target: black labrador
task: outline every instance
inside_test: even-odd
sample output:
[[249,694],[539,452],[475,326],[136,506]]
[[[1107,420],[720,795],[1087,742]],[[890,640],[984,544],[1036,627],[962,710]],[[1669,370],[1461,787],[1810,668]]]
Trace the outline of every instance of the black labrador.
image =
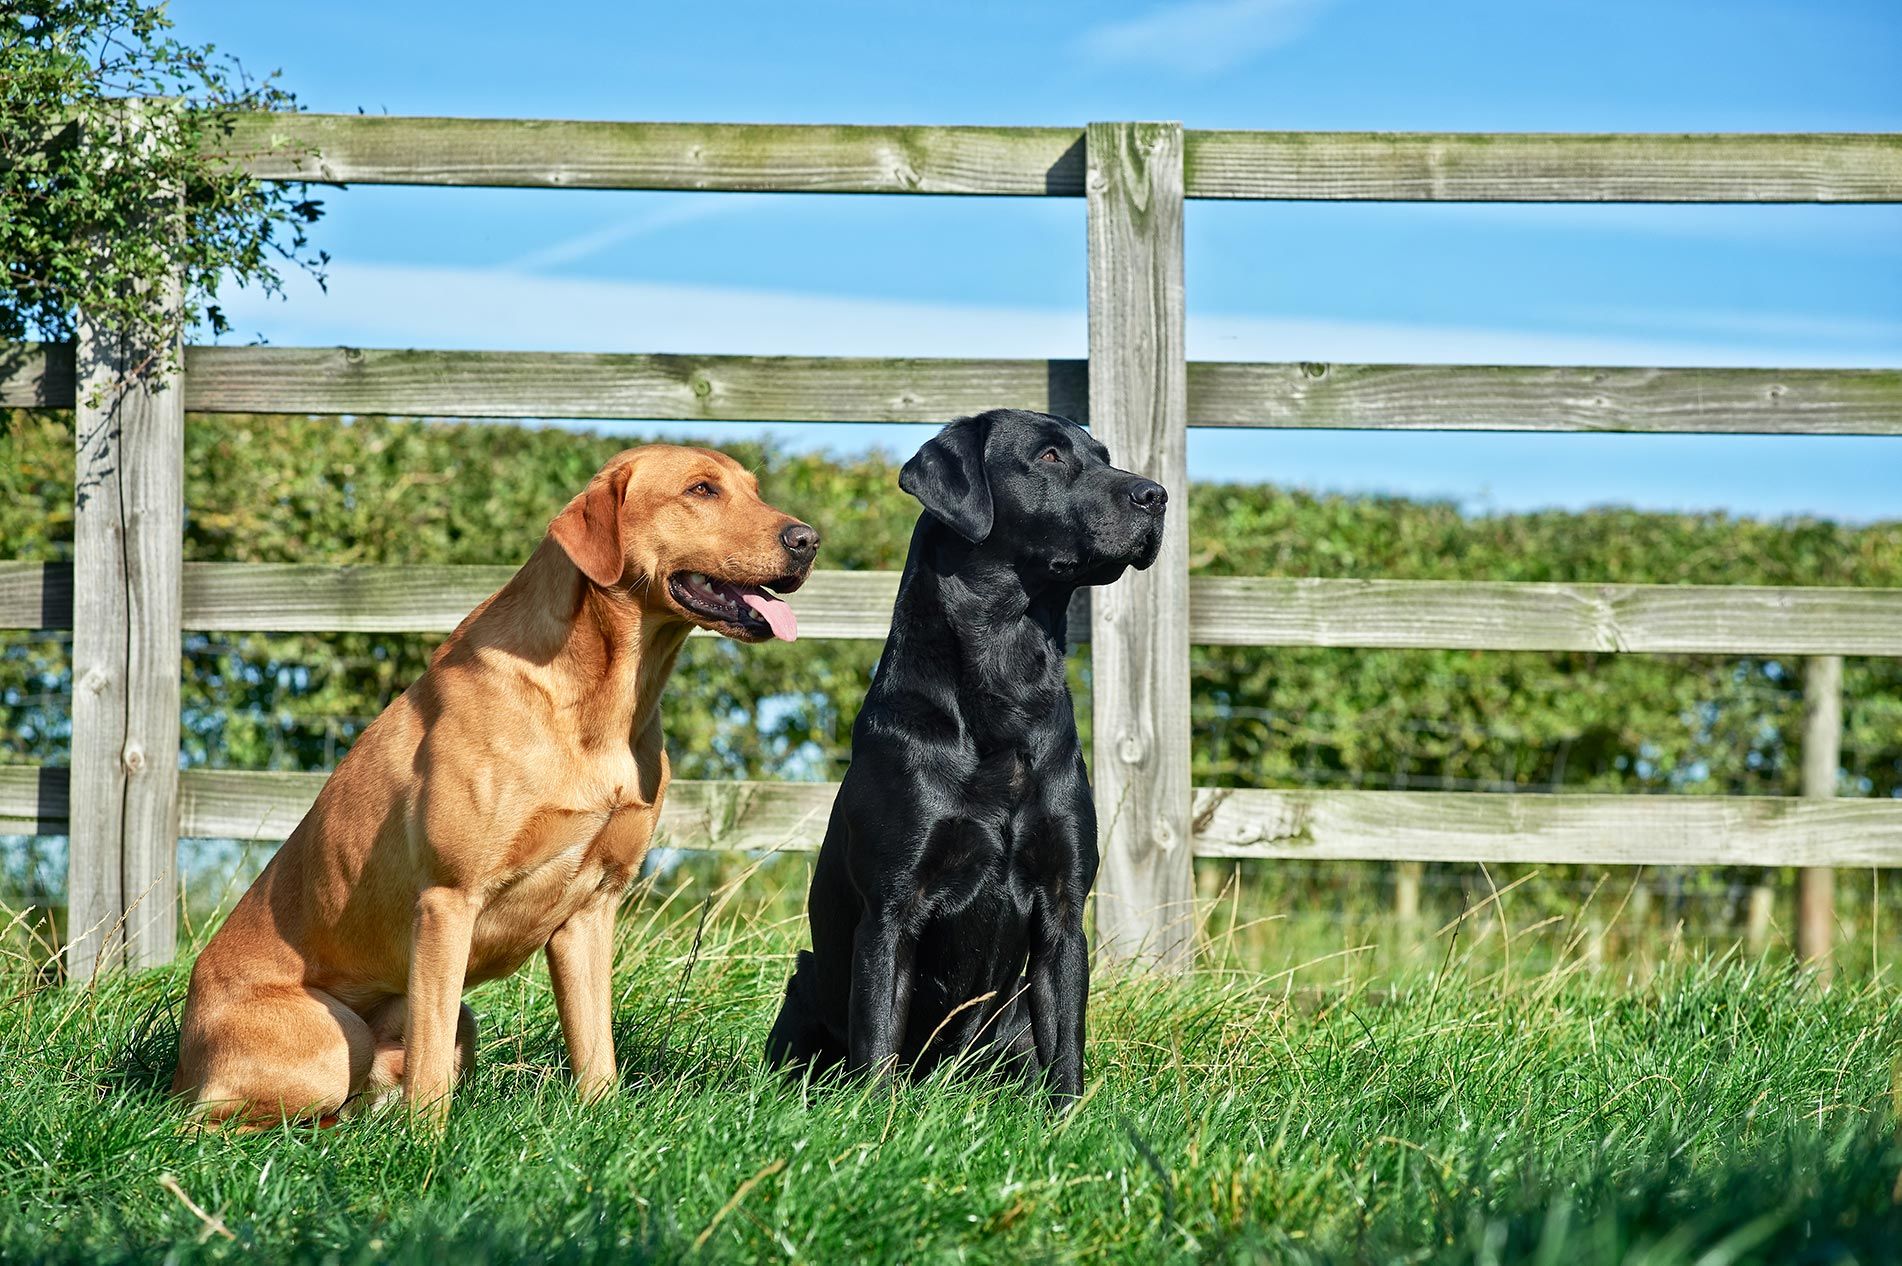
[[1160,546],[1167,495],[1162,485],[1111,466],[1106,448],[1075,423],[1042,413],[998,410],[951,422],[903,467],[899,484],[926,507],[913,532],[888,639],[854,729],[851,764],[836,799],[808,898],[812,949],[801,953],[766,1048],[769,1062],[811,1075],[833,1069],[882,1074],[900,1065],[916,1077],[965,1052],[1028,1083],[1041,1076],[1059,1105],[1080,1095],[1089,962],[1081,915],[1098,866],[1097,823],[1065,675],[1068,607],[1074,591],[1153,564]]

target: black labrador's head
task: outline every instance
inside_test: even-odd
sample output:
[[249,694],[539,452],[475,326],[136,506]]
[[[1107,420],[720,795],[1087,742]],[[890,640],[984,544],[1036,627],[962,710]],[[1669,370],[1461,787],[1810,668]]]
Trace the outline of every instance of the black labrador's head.
[[1058,582],[1082,585],[1109,584],[1128,567],[1148,568],[1160,549],[1167,493],[1159,483],[1111,466],[1106,448],[1076,423],[1051,415],[1019,410],[995,410],[951,422],[902,467],[899,485],[958,536],[1024,571]]

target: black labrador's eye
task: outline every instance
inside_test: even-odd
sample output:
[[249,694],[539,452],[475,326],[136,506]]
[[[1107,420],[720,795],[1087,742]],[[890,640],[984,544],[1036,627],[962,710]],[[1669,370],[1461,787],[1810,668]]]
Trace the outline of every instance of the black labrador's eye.
[[710,482],[702,480],[687,489],[687,495],[703,498],[712,498],[718,495],[717,490]]
[[1037,460],[1041,462],[1056,463],[1061,463],[1062,458],[1058,451],[1054,447],[1045,450],[1039,455]]

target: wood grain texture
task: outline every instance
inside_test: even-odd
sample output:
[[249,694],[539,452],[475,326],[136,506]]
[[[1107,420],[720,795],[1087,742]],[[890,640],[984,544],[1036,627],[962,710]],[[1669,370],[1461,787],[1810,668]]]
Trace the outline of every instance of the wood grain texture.
[[[811,850],[821,840],[837,784],[714,782],[677,780],[670,784],[655,846],[705,850]],[[304,817],[329,776],[325,773],[197,769],[181,774],[180,831],[182,837],[283,841]],[[66,830],[68,773],[64,768],[0,767],[0,832],[58,834]]]
[[1386,647],[1513,650],[1587,650],[1670,653],[1902,655],[1902,589],[1664,585],[1609,585],[1503,582],[1197,577],[1192,581],[1190,630],[1197,644]]
[[188,355],[188,407],[195,412],[269,412],[518,418],[552,417],[732,421],[944,422],[952,417],[999,407],[1024,407],[1079,417],[1086,411],[1086,369],[1080,360],[991,360],[714,356],[405,350],[353,348],[197,347]]
[[450,632],[481,602],[501,588],[518,570],[511,566],[420,565],[339,566],[315,564],[190,563],[184,569],[184,624],[195,631],[311,632]]
[[1117,464],[1162,483],[1176,503],[1154,566],[1095,591],[1092,615],[1093,776],[1102,856],[1097,888],[1097,949],[1110,959],[1143,959],[1170,969],[1186,968],[1193,951],[1194,893],[1189,834],[1190,787],[1188,539],[1185,519],[1187,394],[1184,355],[1182,132],[1176,124],[1091,124],[1088,130],[1089,382],[1093,428]]
[[[564,417],[730,421],[935,422],[1005,404],[1088,421],[1087,363],[1081,360],[991,360],[720,356],[211,346],[187,348],[187,410],[197,413],[262,412],[510,418]],[[1902,435],[1902,371],[1190,362],[1187,368],[1191,426],[1320,429]],[[0,407],[71,407],[70,347],[24,344],[0,350]]]
[[1295,364],[1192,362],[1187,367],[1191,426],[1313,429],[1902,435],[1902,371],[1419,365]]
[[1505,795],[1477,793],[1204,789],[1197,791],[1195,818],[1198,856],[1328,860],[1483,861],[1620,865],[1833,865],[1877,867],[1902,866],[1902,802],[1880,799],[1815,801],[1792,797],[1724,797],[1625,795]]
[[43,343],[0,343],[0,408],[37,409],[71,409],[74,402],[74,350],[71,344]]
[[[445,633],[513,576],[517,568],[505,566],[391,566],[345,567],[310,565],[194,563],[185,567],[185,625],[204,631],[325,632],[341,631]],[[789,599],[801,623],[801,636],[882,639],[887,631],[899,574],[818,571]]]
[[71,563],[0,560],[0,629],[67,630],[73,626],[73,572]]
[[1079,196],[1082,191],[1081,129],[620,122],[303,114],[245,116],[211,148],[258,178],[342,183],[606,189]]
[[[125,771],[121,760],[126,735],[130,620],[126,583],[122,440],[117,401],[108,396],[96,403],[81,402],[75,414],[76,466],[74,544],[75,635],[72,646],[72,732],[70,762],[79,796],[71,811],[68,871],[68,941],[65,947],[67,978],[80,981],[124,961],[124,887],[121,866],[125,824]],[[85,391],[108,391],[122,362],[118,339],[91,326],[81,313],[79,346]]]
[[[1614,865],[1902,866],[1902,802],[1874,799],[1809,800],[1795,797],[1714,797],[1659,795],[1565,795],[1197,788],[1194,793],[1194,852],[1197,856],[1399,861],[1574,863]],[[818,847],[837,783],[726,783],[681,780],[671,784],[656,845],[688,849],[806,851]],[[190,770],[181,775],[183,835],[268,841],[283,839],[308,810],[327,774]],[[58,833],[66,824],[66,769],[0,766],[0,830]]]
[[43,767],[28,765],[0,765],[0,835],[64,835],[69,830],[70,810],[69,795],[70,771],[67,767]]
[[[1814,800],[1828,800],[1836,797],[1841,766],[1841,744],[1843,724],[1842,658],[1834,654],[1810,658],[1805,664],[1801,786],[1802,796]],[[1797,952],[1800,960],[1811,965],[1826,981],[1830,977],[1837,923],[1834,870],[1828,866],[1800,869],[1797,878]]]
[[176,855],[181,652],[180,589],[183,522],[183,391],[175,373],[164,370],[164,350],[98,327],[81,312],[76,356],[79,378],[75,411],[76,463],[72,622],[72,786],[69,856],[69,978],[84,981],[104,966],[147,966],[171,961],[176,937]]
[[[743,851],[814,851],[823,835],[837,784],[675,781],[669,785],[654,846],[696,850]],[[303,817],[326,780],[327,774],[197,770],[184,773],[182,827],[186,836],[270,841],[284,839]]]
[[[183,567],[182,626],[196,631],[445,633],[511,577],[515,569],[505,566],[441,565],[346,566],[313,564],[185,563]],[[804,637],[881,640],[886,636],[899,573],[820,570],[790,600],[799,616]],[[0,629],[67,629],[71,627],[72,572],[70,564],[0,561]],[[1072,603],[1073,641],[1089,640],[1089,595],[1080,592]]]
[[1902,136],[1889,134],[1581,134],[1194,131],[1186,135],[1186,179],[1190,198],[1419,201],[1777,203],[1902,202]]
[[[1085,191],[1079,129],[662,123],[281,114],[246,117],[211,147],[260,178],[352,183],[580,188],[1079,196]],[[1548,134],[1191,131],[1184,136],[1186,194],[1196,198],[1605,202],[1885,202],[1902,200],[1902,141],[1890,134]]]
[[[1189,633],[1192,644],[1740,654],[1836,654],[1902,656],[1902,590],[1825,587],[1634,585],[1218,577],[1190,578]],[[183,625],[200,631],[445,633],[514,573],[508,566],[371,566],[187,563],[183,569]],[[885,637],[898,574],[821,570],[791,599],[806,637],[879,640]],[[0,628],[62,629],[71,627],[71,571],[66,564],[0,562]],[[1091,606],[1087,592],[1071,608],[1073,640],[1090,640]]]

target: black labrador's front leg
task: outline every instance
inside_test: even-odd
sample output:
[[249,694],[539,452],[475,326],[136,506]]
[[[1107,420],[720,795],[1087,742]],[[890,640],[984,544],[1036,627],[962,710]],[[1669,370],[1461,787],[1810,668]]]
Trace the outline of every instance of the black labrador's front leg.
[[889,1075],[896,1065],[908,1015],[912,981],[912,961],[915,939],[903,925],[896,909],[888,906],[867,908],[855,932],[848,1017],[848,1070],[855,1073],[871,1072],[879,1076]]
[[1061,1111],[1082,1094],[1084,1033],[1089,983],[1088,945],[1077,914],[1061,911],[1042,911],[1031,950],[1028,974],[1028,995],[1032,1032],[1038,1061],[1054,1105]]

